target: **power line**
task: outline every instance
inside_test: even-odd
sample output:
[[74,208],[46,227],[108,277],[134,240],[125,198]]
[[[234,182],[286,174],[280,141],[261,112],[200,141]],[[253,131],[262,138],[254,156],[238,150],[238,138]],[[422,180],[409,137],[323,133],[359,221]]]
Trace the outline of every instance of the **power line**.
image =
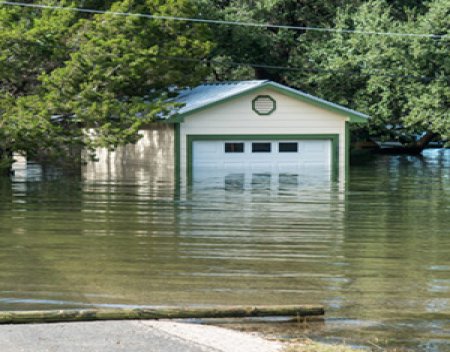
[[363,76],[375,76],[395,78],[402,78],[426,81],[438,80],[449,81],[450,77],[446,76],[440,77],[418,76],[414,75],[406,75],[383,73],[378,71],[374,72],[368,72],[366,73],[358,71],[345,71],[327,70],[318,68],[302,67],[295,67],[271,65],[250,63],[243,62],[225,61],[210,59],[202,59],[174,56],[152,55],[148,56],[166,60],[170,60],[174,61],[199,63],[229,66],[249,66],[253,68],[260,68],[278,70],[302,72],[319,72],[335,74],[340,73]]
[[409,33],[389,32],[367,31],[344,29],[313,27],[303,26],[277,25],[266,23],[245,22],[237,21],[215,20],[209,19],[182,17],[154,15],[148,14],[124,12],[106,11],[80,8],[38,4],[32,4],[20,2],[0,1],[0,5],[18,6],[31,8],[46,9],[61,10],[78,12],[96,14],[105,14],[119,16],[127,16],[136,17],[159,20],[181,21],[199,23],[224,25],[241,26],[253,27],[270,29],[283,29],[309,31],[342,33],[353,34],[369,35],[392,36],[418,38],[441,39],[446,39],[450,38],[450,35]]

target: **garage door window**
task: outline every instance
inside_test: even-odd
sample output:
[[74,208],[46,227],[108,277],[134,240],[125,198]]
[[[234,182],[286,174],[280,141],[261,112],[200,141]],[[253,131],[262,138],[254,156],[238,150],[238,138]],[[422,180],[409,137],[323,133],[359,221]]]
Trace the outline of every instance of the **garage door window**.
[[271,143],[252,143],[252,152],[255,153],[270,153],[271,151]]
[[298,152],[298,143],[294,142],[283,142],[279,143],[279,152],[282,153],[293,153]]
[[244,143],[225,143],[225,153],[243,153],[244,151]]

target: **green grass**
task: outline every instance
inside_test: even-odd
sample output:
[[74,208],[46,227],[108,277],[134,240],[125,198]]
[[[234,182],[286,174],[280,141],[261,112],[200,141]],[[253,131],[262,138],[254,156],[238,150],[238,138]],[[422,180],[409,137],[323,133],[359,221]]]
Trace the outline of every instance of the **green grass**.
[[291,344],[285,348],[282,352],[353,352],[357,351],[357,350],[347,346],[343,345],[336,345],[317,343],[310,340],[306,340],[301,343],[295,343]]

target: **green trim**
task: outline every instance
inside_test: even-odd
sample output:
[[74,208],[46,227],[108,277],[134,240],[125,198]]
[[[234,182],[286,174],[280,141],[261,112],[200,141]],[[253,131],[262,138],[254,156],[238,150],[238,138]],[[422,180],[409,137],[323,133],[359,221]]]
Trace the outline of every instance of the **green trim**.
[[181,171],[181,154],[180,156],[181,151],[180,149],[181,144],[180,129],[180,125],[181,124],[178,123],[174,124],[174,166],[175,180],[176,184],[178,184],[180,180]]
[[345,140],[345,179],[348,183],[349,177],[350,157],[350,137],[351,139],[349,123],[347,120],[345,123],[345,132],[344,136]]
[[276,84],[273,84],[269,87],[280,93],[284,94],[298,100],[308,103],[315,106],[344,116],[349,118],[349,122],[354,123],[367,123],[368,116],[363,114],[344,107],[310,95],[303,95],[298,93],[293,89]]
[[[271,96],[267,95],[257,95],[252,101],[252,109],[255,113],[259,115],[266,116],[272,114],[276,109],[276,101]],[[260,98],[268,99],[273,103],[273,107],[270,111],[263,113],[265,112],[261,112],[256,109],[256,103],[258,99],[262,99]]]
[[337,113],[345,117],[349,118],[349,122],[354,123],[366,123],[369,116],[319,98],[273,82],[265,82],[260,85],[248,89],[239,93],[198,107],[183,113],[174,116],[168,119],[167,122],[175,122],[179,123],[184,121],[185,118],[193,114],[215,106],[241,97],[252,93],[256,93],[262,90],[269,89],[279,93],[324,109],[333,112]]
[[339,179],[339,134],[287,134],[279,135],[265,134],[263,135],[186,135],[186,149],[187,153],[186,160],[186,174],[188,183],[192,183],[193,177],[193,141],[204,141],[225,140],[229,141],[238,140],[331,140],[332,147],[331,156],[332,160],[331,171],[331,177],[334,182]]

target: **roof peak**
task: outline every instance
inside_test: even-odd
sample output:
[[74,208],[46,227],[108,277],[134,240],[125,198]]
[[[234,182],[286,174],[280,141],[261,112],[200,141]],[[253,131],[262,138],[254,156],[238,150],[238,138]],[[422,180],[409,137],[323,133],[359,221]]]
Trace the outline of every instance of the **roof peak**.
[[244,80],[240,81],[223,81],[205,82],[200,84],[200,86],[220,86],[231,85],[246,84],[250,84],[265,83],[270,81],[268,80]]
[[349,117],[351,122],[362,122],[366,120],[368,116],[340,105],[325,100],[320,98],[275,82],[268,80],[249,80],[245,81],[233,81],[211,82],[206,82],[195,87],[182,90],[178,96],[173,100],[184,105],[177,112],[179,119],[183,120],[183,116],[244,94],[257,91],[264,88],[268,88],[282,94],[290,96],[294,98],[340,114],[344,116]]

